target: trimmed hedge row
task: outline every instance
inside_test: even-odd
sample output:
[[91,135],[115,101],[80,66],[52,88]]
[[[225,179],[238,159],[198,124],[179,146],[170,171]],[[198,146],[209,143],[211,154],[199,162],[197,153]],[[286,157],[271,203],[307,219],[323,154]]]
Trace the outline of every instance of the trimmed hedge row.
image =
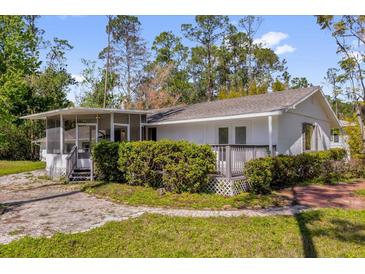
[[97,178],[107,181],[113,181],[124,182],[131,185],[151,186],[157,188],[162,187],[169,191],[180,192],[198,192],[208,181],[208,174],[214,173],[215,169],[215,156],[209,145],[198,145],[183,141],[176,141],[162,140],[157,142],[153,141],[125,142],[121,143],[101,142],[95,145],[93,151],[93,156],[95,161]]
[[339,161],[343,160],[346,155],[345,151],[341,149],[333,149],[325,151],[305,153],[294,156],[288,156],[282,155],[275,157],[269,157],[252,160],[246,163],[244,173],[247,181],[251,186],[251,191],[255,193],[264,194],[270,193],[272,190],[276,190],[292,186],[298,183],[314,179],[319,179],[326,182],[330,182],[337,179],[341,176],[339,168],[341,165],[335,164]]

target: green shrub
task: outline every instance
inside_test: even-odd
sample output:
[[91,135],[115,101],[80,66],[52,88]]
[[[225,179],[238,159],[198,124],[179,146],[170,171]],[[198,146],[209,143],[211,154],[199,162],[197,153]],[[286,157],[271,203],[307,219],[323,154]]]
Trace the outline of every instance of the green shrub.
[[124,182],[124,175],[118,168],[118,155],[119,143],[115,142],[101,141],[93,146],[92,152],[93,160],[95,164],[95,173],[98,179],[105,181]]
[[156,162],[156,142],[152,141],[144,141],[140,142],[125,142],[120,144],[119,151],[119,169],[125,174],[126,182],[131,185],[149,186],[156,187],[160,187],[162,182],[162,175],[159,171],[159,167]]
[[192,193],[200,191],[203,186],[207,184],[209,179],[207,175],[215,171],[215,156],[212,151],[210,146],[206,145],[200,145],[190,144],[186,142],[180,142],[181,150],[174,153],[173,158],[169,160],[163,168],[163,184],[168,190],[176,192],[192,192]]
[[333,148],[331,149],[322,151],[314,152],[308,152],[303,154],[314,156],[320,158],[321,161],[328,160],[334,160],[338,161],[343,160],[346,156],[347,154],[345,149],[339,148]]
[[293,155],[294,161],[294,169],[296,173],[297,179],[297,181],[304,181],[312,179],[319,176],[321,173],[321,166],[325,158],[321,158],[320,156],[313,154],[308,153],[304,153],[294,156]]
[[291,186],[297,181],[297,177],[298,177],[297,173],[294,167],[295,163],[295,157],[283,155],[279,155],[281,156],[273,157],[272,160],[272,171],[271,169],[272,177],[272,181],[270,185],[272,189],[280,189]]
[[364,178],[365,176],[365,160],[361,159],[351,159],[350,161],[345,164],[344,176],[347,178]]
[[190,192],[196,192],[200,190],[202,186],[208,182],[208,174],[213,173],[215,169],[215,157],[209,145],[197,145],[184,141],[176,141],[162,140],[157,142],[151,141],[134,142],[124,143],[120,145],[119,154],[119,169],[125,173],[125,177],[128,184],[156,187],[163,187],[170,191],[179,192],[189,191]]
[[[252,193],[267,194],[272,190],[276,190],[295,185],[298,183],[317,178],[325,182],[332,182],[340,179],[344,172],[345,163],[342,161],[346,155],[346,152],[342,149],[330,149],[332,150],[315,152],[305,153],[294,156],[281,155],[276,157],[272,157],[262,158],[250,161],[245,164],[244,174],[248,183],[250,184]],[[357,167],[357,174],[361,173],[361,170]]]
[[248,184],[250,185],[250,191],[256,194],[267,194],[271,192],[271,184],[273,180],[272,174],[273,166],[273,158],[269,157],[265,158],[262,158],[249,161],[245,164],[244,175]]

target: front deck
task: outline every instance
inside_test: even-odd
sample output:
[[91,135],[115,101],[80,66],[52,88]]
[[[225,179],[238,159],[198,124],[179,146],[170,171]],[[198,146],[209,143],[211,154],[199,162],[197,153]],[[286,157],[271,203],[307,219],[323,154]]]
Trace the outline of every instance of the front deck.
[[218,176],[229,178],[243,176],[243,172],[244,168],[246,162],[254,159],[266,157],[270,155],[276,155],[276,145],[273,145],[273,150],[274,151],[270,152],[269,145],[235,145],[232,144],[228,145],[211,145],[213,150],[216,155],[216,171]]

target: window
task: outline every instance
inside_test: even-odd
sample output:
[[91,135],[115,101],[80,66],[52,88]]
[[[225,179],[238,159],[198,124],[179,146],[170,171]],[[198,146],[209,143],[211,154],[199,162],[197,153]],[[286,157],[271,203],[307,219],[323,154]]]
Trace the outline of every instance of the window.
[[339,143],[340,139],[339,141],[340,137],[340,132],[338,128],[333,128],[331,131],[332,141],[335,143]]
[[235,130],[235,144],[246,144],[246,127],[236,127]]
[[157,139],[157,132],[156,128],[148,128],[148,140],[156,141]]
[[229,131],[228,127],[225,128],[220,128],[218,129],[219,141],[218,139],[219,143],[220,144],[228,144],[229,142]]
[[313,148],[313,141],[314,125],[312,124],[307,123],[303,123],[303,145],[304,151],[312,150]]

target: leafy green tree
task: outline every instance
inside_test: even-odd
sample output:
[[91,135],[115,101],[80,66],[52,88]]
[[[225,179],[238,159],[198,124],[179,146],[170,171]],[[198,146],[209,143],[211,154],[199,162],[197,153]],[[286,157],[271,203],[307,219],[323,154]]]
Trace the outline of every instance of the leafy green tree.
[[[65,62],[65,52],[71,47],[66,40],[55,39],[53,43],[45,41],[43,36],[44,31],[37,26],[38,16],[0,16],[0,130],[0,158],[15,159],[34,159],[37,155],[37,151],[31,141],[43,135],[44,124],[31,121],[20,120],[19,116],[66,106],[70,103],[66,98],[69,86],[74,82],[71,75],[67,73]],[[50,52],[47,56],[47,62],[45,68],[41,67],[42,63],[40,59],[40,49],[50,47]]]
[[290,83],[290,87],[291,89],[306,88],[312,86],[312,84],[305,78],[307,77],[295,77],[291,79]]
[[[141,36],[141,24],[138,19],[138,17],[132,16],[125,16],[120,15],[111,17],[109,24],[110,24],[111,38],[109,53],[110,53],[110,66],[115,73],[114,76],[119,76],[118,87],[121,92],[120,100],[126,99],[127,101],[131,102],[137,94],[137,90],[143,76],[144,70],[148,59],[145,40]],[[102,53],[100,57],[104,57]]]
[[339,74],[340,70],[337,68],[329,68],[326,73],[325,80],[330,86],[332,91],[333,102],[333,106],[335,110],[336,115],[338,116],[338,105],[339,97],[342,93],[341,85],[340,85],[343,81],[343,77]]
[[81,74],[82,78],[80,85],[83,90],[83,93],[77,97],[77,100],[80,105],[84,107],[104,107],[104,101],[106,105],[110,107],[119,107],[120,100],[118,96],[114,96],[113,91],[118,85],[118,75],[111,71],[108,76],[109,80],[107,82],[107,90],[109,91],[105,99],[105,78],[106,74],[103,68],[98,67],[96,61],[92,61],[84,59],[80,60],[83,62],[84,68]]
[[189,24],[183,24],[181,27],[183,33],[185,37],[199,44],[198,49],[191,53],[195,56],[192,56],[191,60],[193,65],[196,63],[202,66],[204,76],[199,80],[203,82],[198,84],[206,86],[206,97],[208,101],[212,100],[216,91],[215,78],[216,64],[215,59],[216,47],[215,43],[219,41],[223,38],[225,29],[229,21],[227,16],[200,15],[195,17],[195,25]]
[[189,53],[189,49],[182,44],[181,38],[176,36],[171,32],[161,32],[155,39],[151,48],[154,53],[155,57],[147,69],[150,72],[152,72],[151,77],[155,74],[157,66],[159,72],[165,67],[169,73],[164,90],[174,97],[179,97],[179,101],[182,103],[190,103],[193,90],[191,83],[189,81],[189,75],[187,65],[187,60]]
[[285,83],[281,82],[278,78],[276,78],[272,85],[272,89],[274,92],[278,91],[282,91],[286,89],[286,87]]
[[329,31],[336,42],[337,48],[337,52],[340,56],[339,64],[344,73],[344,77],[347,81],[349,94],[349,98],[353,101],[356,108],[356,114],[358,123],[360,127],[361,137],[364,144],[365,144],[365,137],[364,118],[362,113],[363,103],[365,100],[365,24],[365,15],[360,15],[356,16],[350,15],[344,16],[317,16],[317,22],[321,29]]

